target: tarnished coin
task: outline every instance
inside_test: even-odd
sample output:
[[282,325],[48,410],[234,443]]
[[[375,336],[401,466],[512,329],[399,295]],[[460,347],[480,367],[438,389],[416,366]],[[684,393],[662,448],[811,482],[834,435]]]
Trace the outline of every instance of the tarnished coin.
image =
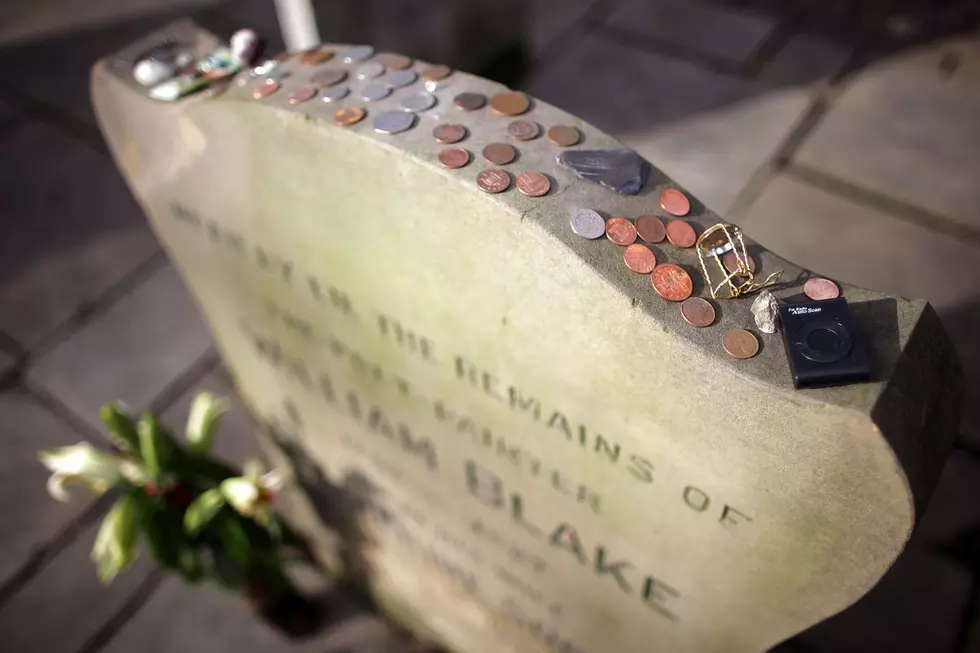
[[423,80],[430,81],[440,81],[451,75],[453,71],[449,66],[441,65],[433,65],[423,69],[420,74]]
[[470,155],[469,151],[463,148],[447,148],[440,151],[438,158],[439,162],[446,168],[455,169],[463,167],[469,163],[470,159]]
[[833,281],[823,278],[811,278],[804,283],[803,290],[807,297],[813,300],[817,301],[837,298],[841,295],[839,288]]
[[300,65],[308,66],[317,65],[327,61],[333,57],[334,53],[330,47],[324,46],[320,46],[303,52],[299,58]]
[[434,128],[433,133],[434,138],[441,144],[452,144],[463,140],[467,134],[467,130],[463,125],[455,123],[441,124]]
[[530,100],[524,93],[513,91],[496,94],[490,101],[490,108],[495,114],[505,116],[515,116],[525,113],[530,107]]
[[388,71],[408,69],[412,65],[413,61],[409,58],[402,55],[387,53],[383,53],[378,55],[375,59],[384,66]]
[[366,113],[364,109],[359,107],[350,107],[337,110],[333,115],[333,123],[339,126],[349,126],[359,122],[365,117]]
[[625,263],[630,270],[639,274],[650,274],[656,266],[656,255],[646,246],[638,243],[634,243],[627,246],[624,251],[624,259]]
[[638,216],[635,221],[635,226],[639,236],[643,241],[651,243],[658,243],[663,241],[666,236],[666,228],[662,221],[656,216],[647,214]]
[[383,112],[377,115],[373,122],[374,130],[379,133],[386,134],[395,134],[403,132],[411,128],[415,125],[417,119],[416,115],[412,112],[401,110],[393,110]]
[[271,95],[279,90],[280,86],[279,82],[266,82],[259,85],[252,90],[252,98],[257,100],[262,99]]
[[516,181],[516,185],[519,191],[525,195],[531,197],[540,197],[545,195],[550,191],[551,183],[547,176],[541,173],[535,172],[524,172],[519,174]]
[[482,151],[483,157],[490,163],[497,165],[505,165],[514,161],[517,155],[516,149],[512,146],[505,143],[489,143]]
[[690,202],[686,196],[681,192],[675,189],[665,189],[660,196],[660,203],[662,208],[671,215],[678,216],[686,216],[690,211]]
[[408,70],[398,70],[386,73],[379,81],[388,85],[393,88],[399,88],[411,85],[417,81],[418,76],[414,71]]
[[349,88],[346,86],[333,86],[322,91],[322,101],[327,102],[334,102],[344,98],[349,94]]
[[354,73],[355,77],[360,80],[366,80],[373,79],[380,76],[385,73],[385,68],[380,62],[370,62],[362,65],[357,68]]
[[362,100],[369,102],[380,100],[388,96],[391,92],[391,88],[388,86],[378,82],[374,82],[366,85],[363,88],[360,95]]
[[690,297],[682,302],[680,309],[683,319],[691,325],[695,327],[701,328],[709,326],[714,322],[716,316],[715,309],[709,301],[699,297]]
[[401,104],[402,108],[409,111],[417,112],[422,112],[432,108],[437,102],[436,97],[432,94],[423,91],[414,94],[402,99]]
[[[739,258],[742,258],[742,253],[732,250],[722,256],[722,262],[725,268],[730,274],[736,274],[739,270]],[[754,274],[756,270],[756,264],[752,256],[746,254],[746,257],[742,260],[748,265],[748,270]]]
[[336,69],[325,69],[317,72],[310,77],[310,82],[315,85],[323,88],[332,86],[341,82],[347,78],[347,71]]
[[464,111],[475,111],[485,106],[486,102],[486,96],[478,93],[470,92],[464,92],[455,96],[453,100],[454,107]]
[[737,359],[750,359],[758,353],[760,346],[758,339],[755,335],[748,331],[743,329],[733,329],[726,332],[723,338],[723,345],[726,352]]
[[669,301],[680,302],[690,297],[693,289],[693,283],[688,273],[676,264],[664,263],[655,267],[651,275],[651,283],[658,294],[663,298]]
[[682,248],[690,248],[696,243],[696,235],[692,226],[686,222],[681,220],[672,220],[666,226],[666,236],[670,243]]
[[511,181],[510,176],[506,171],[498,169],[489,169],[480,172],[477,177],[477,184],[480,189],[488,193],[494,194],[502,192],[509,188]]
[[561,147],[570,147],[575,145],[581,141],[581,133],[576,127],[565,125],[555,125],[548,129],[547,134],[548,139],[554,144]]
[[573,232],[582,237],[589,239],[596,239],[601,237],[605,232],[605,221],[599,213],[591,209],[580,209],[572,214],[570,222]]
[[351,63],[368,59],[374,54],[374,48],[369,45],[359,45],[357,46],[353,46],[345,50],[342,54],[343,61],[346,63]]
[[537,138],[541,132],[541,127],[535,122],[521,119],[510,122],[507,127],[508,136],[519,141],[528,141]]
[[605,232],[608,239],[615,244],[621,246],[626,246],[634,243],[637,237],[637,231],[631,222],[625,218],[621,217],[610,217],[605,224]]
[[288,102],[291,104],[299,104],[307,101],[311,99],[316,95],[317,91],[316,87],[311,85],[305,85],[296,88],[289,92],[288,97]]

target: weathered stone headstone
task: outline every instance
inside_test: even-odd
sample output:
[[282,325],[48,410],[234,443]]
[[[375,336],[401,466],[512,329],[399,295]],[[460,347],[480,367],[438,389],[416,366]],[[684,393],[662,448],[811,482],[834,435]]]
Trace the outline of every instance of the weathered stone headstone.
[[[436,92],[438,106],[419,115],[417,127],[393,136],[374,132],[371,119],[421,87],[417,83],[367,107],[367,119],[344,128],[330,121],[336,103],[288,104],[286,95],[315,71],[288,60],[283,90],[260,101],[250,99],[252,85],[231,85],[225,94],[166,103],[151,101],[129,76],[134,56],[157,36],[97,65],[93,75],[94,104],[116,160],[199,304],[245,399],[260,419],[274,426],[274,444],[294,466],[318,515],[339,537],[318,541],[370,588],[382,608],[414,629],[462,653],[551,650],[565,652],[759,652],[850,605],[870,589],[899,555],[928,499],[956,429],[960,405],[958,369],[938,321],[929,305],[844,285],[872,363],[872,383],[794,391],[780,336],[760,333],[761,353],[742,362],[725,355],[721,335],[734,326],[754,329],[749,298],[717,302],[716,324],[696,330],[640,276],[625,268],[622,249],[607,241],[582,239],[569,230],[570,211],[586,206],[611,215],[663,214],[656,199],[672,182],[654,167],[638,196],[623,195],[557,165],[558,148],[543,138],[516,144],[520,155],[507,171],[547,173],[554,187],[546,197],[528,198],[513,189],[491,196],[475,186],[483,145],[506,140],[507,117],[455,109],[451,99],[463,90],[492,96],[505,88],[457,71]],[[466,124],[472,163],[457,170],[440,167],[432,127],[448,121]],[[578,127],[581,150],[623,147],[592,126],[539,101],[524,119]],[[807,272],[755,246],[751,249],[762,273],[783,270],[780,298],[798,293]],[[681,264],[695,278],[695,293],[707,296],[693,251],[654,245],[658,260]],[[720,219],[694,200],[689,221],[701,231]],[[196,33],[203,51],[213,40]],[[300,526],[320,533],[312,519]]]

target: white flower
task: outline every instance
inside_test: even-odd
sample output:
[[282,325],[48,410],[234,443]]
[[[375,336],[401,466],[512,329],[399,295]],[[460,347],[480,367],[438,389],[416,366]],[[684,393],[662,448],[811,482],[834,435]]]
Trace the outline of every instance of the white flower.
[[52,497],[60,501],[67,501],[70,497],[64,485],[70,481],[80,481],[88,485],[95,494],[101,494],[114,485],[124,480],[140,484],[144,479],[144,474],[136,464],[114,455],[97,450],[87,442],[82,442],[76,445],[39,451],[39,459],[52,473],[47,484],[47,488]]
[[245,462],[243,476],[226,479],[220,485],[220,491],[230,505],[241,515],[256,518],[263,518],[269,509],[269,504],[274,495],[283,486],[283,480],[281,474],[274,472],[263,473],[261,464],[253,460]]
[[101,582],[108,583],[121,571],[127,567],[138,556],[137,541],[138,536],[137,523],[137,511],[135,502],[130,497],[124,497],[118,500],[104,519],[96,536],[91,554],[92,561],[96,564],[98,576]]

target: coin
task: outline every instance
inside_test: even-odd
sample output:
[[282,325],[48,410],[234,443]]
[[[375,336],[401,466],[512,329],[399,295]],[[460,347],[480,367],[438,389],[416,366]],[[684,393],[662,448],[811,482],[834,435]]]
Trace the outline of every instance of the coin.
[[361,91],[361,99],[367,102],[378,101],[388,96],[391,92],[391,88],[381,83],[375,82],[365,85]]
[[349,126],[359,122],[365,117],[366,113],[364,109],[359,107],[352,107],[348,108],[340,109],[334,112],[333,119],[334,124],[340,126]]
[[309,85],[305,85],[293,89],[288,95],[288,102],[291,104],[299,104],[307,101],[311,99],[316,95],[317,91],[316,87]]
[[401,104],[402,108],[409,111],[418,112],[422,112],[432,108],[437,102],[436,97],[432,94],[423,91],[414,94],[402,99]]
[[379,133],[386,134],[395,134],[403,132],[413,127],[417,119],[416,115],[412,112],[401,110],[392,110],[383,112],[377,115],[373,122],[374,130]]
[[483,107],[486,103],[486,96],[478,93],[468,92],[464,92],[455,96],[452,103],[459,109],[465,111],[474,111]]
[[490,101],[490,108],[495,114],[505,116],[515,116],[525,113],[530,107],[530,100],[526,95],[520,92],[511,91],[497,94]]
[[321,87],[330,87],[346,79],[347,75],[347,71],[336,69],[325,69],[317,72],[310,77],[310,82],[315,85]]
[[635,226],[637,230],[639,237],[646,242],[653,243],[658,243],[663,241],[666,236],[666,230],[664,224],[658,217],[646,214],[638,216],[635,221]]
[[334,102],[344,98],[349,94],[349,88],[345,86],[333,86],[335,87],[328,88],[323,91],[322,101],[327,102]]
[[436,126],[433,131],[434,138],[441,144],[451,144],[456,143],[464,139],[467,134],[467,130],[463,125],[455,123],[447,123]]
[[525,195],[531,197],[540,197],[545,195],[550,191],[551,183],[547,176],[541,173],[535,172],[524,172],[519,174],[516,181],[516,185],[519,191]]
[[511,183],[510,176],[507,172],[499,169],[489,169],[480,172],[477,177],[477,184],[480,189],[488,193],[496,194],[504,191],[508,189]]
[[[722,262],[726,270],[731,274],[736,274],[739,270],[739,258],[743,258],[741,252],[736,253],[734,250],[726,253],[722,258]],[[748,266],[748,270],[754,274],[756,270],[756,264],[754,260],[751,256],[746,254],[743,260]]]
[[352,63],[356,61],[361,61],[370,58],[374,53],[374,47],[367,45],[360,45],[358,46],[353,46],[347,49],[342,53],[342,57],[345,63]]
[[755,335],[748,331],[743,329],[733,329],[726,332],[723,338],[723,345],[726,352],[737,359],[746,359],[751,358],[757,354],[760,347],[758,339]]
[[656,266],[651,275],[651,283],[658,294],[663,298],[670,301],[679,302],[689,298],[693,289],[693,284],[690,276],[685,270],[675,264],[665,263]]
[[402,55],[387,53],[377,55],[376,60],[384,66],[389,71],[406,69],[410,67],[413,63],[411,59]]
[[518,153],[515,148],[505,143],[490,143],[482,151],[483,157],[490,163],[497,165],[505,165],[514,161]]
[[615,244],[624,247],[635,242],[637,235],[636,229],[630,221],[622,217],[610,217],[605,224],[605,232],[608,239]]
[[507,127],[508,136],[519,141],[528,141],[537,138],[541,132],[541,127],[535,122],[521,119],[510,122]]
[[680,308],[683,319],[692,326],[701,328],[709,326],[714,322],[716,315],[715,310],[711,303],[704,299],[699,297],[689,297],[683,301]]
[[582,237],[589,239],[596,239],[602,236],[605,232],[605,221],[599,213],[591,209],[580,209],[572,214],[570,222],[573,232]]
[[682,248],[690,248],[696,243],[696,235],[692,226],[686,222],[679,220],[672,220],[666,226],[666,236],[670,243]]
[[454,72],[450,67],[443,65],[432,65],[422,70],[420,74],[423,80],[430,81],[438,81],[444,79]]
[[439,152],[438,159],[444,167],[452,169],[460,168],[468,164],[470,160],[470,155],[469,151],[463,148],[447,148]]
[[811,278],[804,283],[803,290],[807,297],[815,301],[818,301],[836,298],[840,296],[840,291],[837,285],[833,281],[823,278]]
[[324,62],[332,58],[334,54],[333,50],[331,48],[324,46],[313,48],[302,53],[299,58],[300,65],[309,66],[316,65]]
[[411,85],[417,81],[418,76],[414,71],[408,70],[397,70],[385,74],[379,81],[393,88],[399,88]]
[[378,77],[385,72],[385,68],[381,63],[375,62],[369,62],[358,67],[354,73],[355,77],[360,80],[366,80]]
[[257,100],[265,98],[279,90],[280,86],[278,82],[266,82],[259,85],[252,90],[252,98]]
[[688,214],[690,210],[690,203],[687,197],[680,191],[673,189],[665,189],[660,196],[660,203],[662,208],[667,212],[675,216],[683,216]]
[[563,147],[569,147],[577,144],[581,139],[581,133],[577,128],[565,125],[555,125],[548,129],[547,134],[548,139],[555,145]]
[[626,247],[624,253],[624,260],[628,268],[632,271],[639,274],[648,274],[652,272],[656,265],[656,259],[655,255],[647,246],[637,243],[633,243]]

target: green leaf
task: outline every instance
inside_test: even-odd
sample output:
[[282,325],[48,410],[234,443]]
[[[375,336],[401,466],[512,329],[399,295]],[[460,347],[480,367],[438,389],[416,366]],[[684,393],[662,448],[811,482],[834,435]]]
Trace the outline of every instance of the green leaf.
[[91,554],[91,558],[96,565],[100,582],[107,583],[113,580],[115,576],[129,566],[138,556],[137,546],[139,509],[137,504],[129,495],[119,498],[104,519],[96,536]]
[[220,551],[213,551],[213,570],[215,578],[225,587],[232,590],[240,590],[245,584],[246,578],[242,569],[238,566],[226,555]]
[[222,415],[229,410],[230,404],[226,399],[204,392],[196,396],[191,407],[186,428],[186,437],[190,445],[191,452],[206,454],[210,452],[214,436],[218,428]]
[[183,578],[190,584],[196,584],[204,577],[204,567],[197,550],[191,546],[181,546],[179,553],[178,568]]
[[175,449],[171,438],[152,413],[146,412],[138,425],[139,449],[148,473],[155,481],[159,481],[163,473],[169,469],[174,457]]
[[255,521],[267,532],[272,543],[277,546],[283,543],[284,535],[284,531],[282,523],[278,515],[270,510],[266,510],[256,515]]
[[220,541],[224,551],[233,562],[242,567],[247,569],[252,561],[252,547],[248,537],[237,516],[232,513],[224,513],[216,522],[218,530]]
[[132,417],[125,412],[117,403],[106,403],[100,410],[100,419],[115,439],[123,445],[125,449],[139,460],[141,460],[139,437],[136,424]]
[[225,499],[217,488],[202,493],[187,509],[184,515],[184,528],[188,535],[195,537],[211,522],[225,504]]
[[176,509],[155,498],[148,496],[139,489],[130,494],[139,506],[140,524],[153,560],[160,566],[169,569],[180,569],[180,548],[185,544],[181,513]]

